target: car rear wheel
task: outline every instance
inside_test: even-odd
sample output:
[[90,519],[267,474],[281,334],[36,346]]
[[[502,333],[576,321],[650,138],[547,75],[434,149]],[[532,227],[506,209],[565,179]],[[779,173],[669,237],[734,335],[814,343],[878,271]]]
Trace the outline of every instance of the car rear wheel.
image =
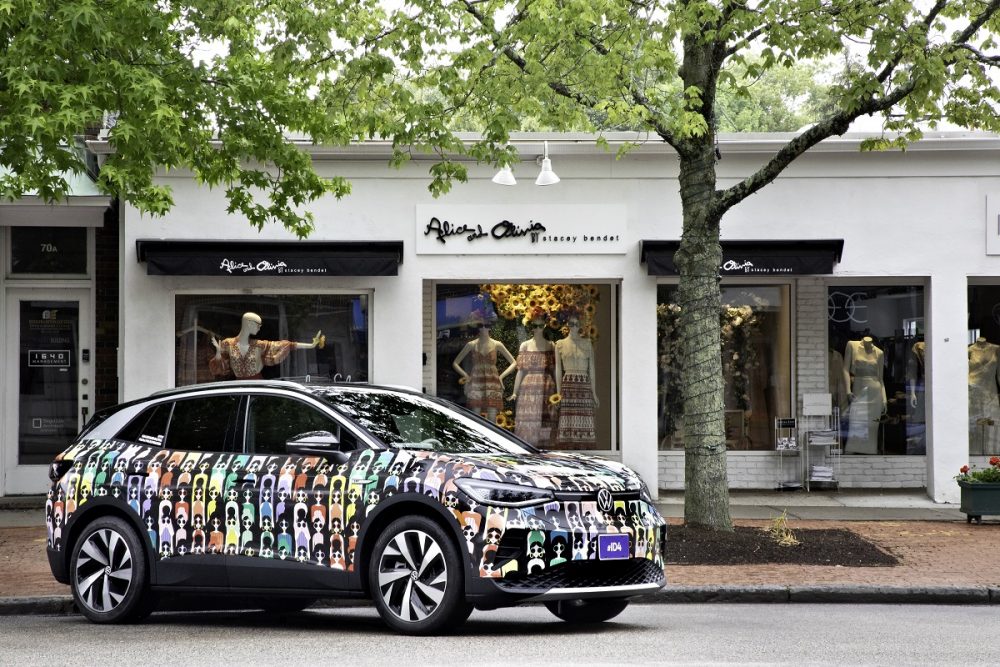
[[129,524],[117,517],[101,517],[88,525],[75,543],[71,561],[71,588],[78,609],[90,620],[97,623],[123,623],[138,620],[148,615],[152,608],[152,600],[148,590],[147,563],[139,537]]
[[437,523],[425,517],[414,516],[397,519],[377,539],[369,567],[369,584],[375,604],[383,620],[394,630],[408,634],[424,635],[454,629],[467,619],[473,608],[465,601],[463,561],[452,539]]
[[569,623],[586,624],[603,622],[618,616],[629,604],[628,599],[612,598],[596,598],[592,599],[562,600],[544,603],[547,609],[560,619]]

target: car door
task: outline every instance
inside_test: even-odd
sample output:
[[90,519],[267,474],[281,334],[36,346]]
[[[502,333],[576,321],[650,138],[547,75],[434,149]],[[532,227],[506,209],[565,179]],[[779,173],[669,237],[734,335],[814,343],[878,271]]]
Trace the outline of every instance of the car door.
[[[260,392],[248,395],[244,424],[244,447],[254,474],[244,487],[241,526],[244,531],[240,551],[228,561],[231,587],[243,589],[279,588],[289,591],[346,588],[345,540],[339,492],[331,496],[331,480],[343,472],[349,457],[366,448],[352,432],[317,401],[287,394]],[[326,432],[338,437],[340,442],[327,456],[298,454],[287,452],[286,443],[297,436],[312,432]]]
[[[169,420],[164,434],[144,434],[148,443],[150,436],[162,439],[163,448],[158,467],[151,469],[145,483],[152,485],[154,476],[156,491],[155,510],[144,517],[150,530],[150,537],[158,554],[156,582],[160,585],[210,587],[226,587],[228,583],[225,544],[236,528],[224,502],[225,491],[213,494],[212,481],[221,478],[235,485],[230,476],[239,474],[240,458],[235,451],[240,395],[232,393],[220,393],[178,399],[169,404]],[[150,425],[158,424],[158,412]]]

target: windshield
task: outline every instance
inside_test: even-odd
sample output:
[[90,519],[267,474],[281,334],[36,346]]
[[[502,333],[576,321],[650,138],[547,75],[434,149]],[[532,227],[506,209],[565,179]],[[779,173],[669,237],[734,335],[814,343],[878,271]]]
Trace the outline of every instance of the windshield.
[[460,453],[530,453],[534,450],[500,430],[446,405],[421,396],[381,390],[337,387],[314,388],[315,393],[389,446],[394,447]]

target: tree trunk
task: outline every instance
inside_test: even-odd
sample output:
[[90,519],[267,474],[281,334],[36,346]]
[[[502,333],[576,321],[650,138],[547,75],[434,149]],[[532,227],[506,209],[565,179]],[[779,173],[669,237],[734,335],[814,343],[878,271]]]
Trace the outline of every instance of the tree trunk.
[[715,173],[715,154],[711,137],[705,137],[682,153],[680,161],[680,186],[683,211],[683,234],[675,260],[680,272],[679,295],[681,311],[679,331],[682,349],[685,464],[685,524],[718,530],[732,530],[729,501],[724,430],[724,383],[721,358],[720,294],[719,273],[722,257],[719,239],[721,214],[714,207]]

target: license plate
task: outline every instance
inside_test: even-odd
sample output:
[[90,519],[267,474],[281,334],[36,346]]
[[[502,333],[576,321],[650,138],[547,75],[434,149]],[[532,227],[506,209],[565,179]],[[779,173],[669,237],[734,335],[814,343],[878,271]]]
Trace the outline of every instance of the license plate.
[[608,560],[625,559],[629,558],[629,536],[625,534],[598,535],[598,558],[601,560]]

